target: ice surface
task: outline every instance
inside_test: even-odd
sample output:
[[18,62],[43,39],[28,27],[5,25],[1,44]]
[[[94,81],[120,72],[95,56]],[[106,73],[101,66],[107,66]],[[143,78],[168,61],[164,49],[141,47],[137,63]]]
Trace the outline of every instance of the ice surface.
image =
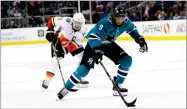
[[[59,69],[54,78],[51,82],[49,88],[47,92],[41,92],[41,86],[42,82],[45,76],[46,68],[49,68],[51,60],[50,57],[50,44],[40,44],[38,45],[29,45],[7,46],[2,46],[1,51],[1,103],[2,108],[20,108],[22,107],[27,108],[31,108],[35,107],[40,108],[90,108],[121,108],[126,107],[120,97],[112,97],[112,85],[101,66],[99,65],[95,65],[95,69],[91,71],[85,79],[89,80],[90,84],[89,88],[80,89],[77,93],[70,93],[61,101],[56,101],[57,94],[63,86],[60,75]],[[135,42],[131,41],[124,42],[117,42],[127,53],[133,57],[133,63],[128,76],[123,85],[129,89],[128,96],[124,98],[128,101],[132,101],[136,96],[137,98],[136,108],[147,108],[151,107],[158,108],[162,107],[165,108],[173,108],[171,107],[180,108],[186,108],[186,41],[147,41],[149,49],[148,53],[143,53],[143,54],[138,51],[139,47]],[[72,73],[76,68],[76,64],[74,63],[74,59],[69,53],[61,63],[63,73],[66,80]],[[103,63],[106,67],[111,75],[116,75],[116,73],[118,66],[116,66],[108,59],[104,57]]]

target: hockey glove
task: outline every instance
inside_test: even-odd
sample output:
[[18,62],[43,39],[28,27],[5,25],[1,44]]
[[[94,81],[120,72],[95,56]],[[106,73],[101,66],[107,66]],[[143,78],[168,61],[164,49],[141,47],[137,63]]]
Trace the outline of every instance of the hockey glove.
[[54,40],[56,40],[57,37],[56,37],[54,29],[48,29],[46,33],[46,39],[50,42]]
[[100,64],[99,63],[102,59],[102,57],[104,53],[102,50],[95,48],[94,51],[95,51],[95,55],[94,60],[96,63],[96,64]]
[[140,46],[140,47],[139,51],[143,53],[146,51],[147,52],[148,51],[148,47],[146,42],[144,38],[142,37],[137,38],[139,39],[135,39],[135,42],[139,44]]
[[54,55],[54,49],[57,55],[57,57],[61,57],[64,58],[65,54],[69,53],[68,52],[66,48],[61,46],[61,44],[59,38],[57,38],[57,39],[52,41],[52,46],[54,46],[53,52],[51,53],[53,53],[52,56],[52,57],[56,55]]

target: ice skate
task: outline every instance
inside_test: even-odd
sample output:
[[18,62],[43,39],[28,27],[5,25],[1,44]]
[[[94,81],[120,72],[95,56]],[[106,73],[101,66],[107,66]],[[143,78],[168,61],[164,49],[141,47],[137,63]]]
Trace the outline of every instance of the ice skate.
[[57,94],[58,100],[60,100],[70,91],[68,90],[64,87],[65,88],[61,88],[63,89]]
[[78,88],[85,88],[89,87],[89,81],[83,80],[82,80],[75,86]]
[[48,80],[44,80],[42,84],[42,91],[46,91],[47,90],[49,85],[49,81]]
[[[115,82],[116,81],[116,77],[114,77],[114,81],[117,86],[119,89],[122,95],[123,96],[127,96],[128,89],[124,88],[122,85]],[[118,93],[116,88],[113,86],[113,96],[119,96],[119,93]]]

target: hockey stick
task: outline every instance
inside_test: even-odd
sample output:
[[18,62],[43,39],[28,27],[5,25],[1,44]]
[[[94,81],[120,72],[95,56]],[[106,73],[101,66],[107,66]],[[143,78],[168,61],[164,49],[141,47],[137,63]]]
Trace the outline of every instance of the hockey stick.
[[[62,80],[65,87],[65,81],[63,76],[61,68],[60,63],[57,56],[57,57],[56,48],[55,48],[54,43],[52,43],[52,46],[58,64],[58,67],[61,75]],[[72,89],[70,90],[71,92],[75,92],[78,91],[78,89]],[[56,43],[58,43],[57,41]],[[58,40],[57,40],[58,41]]]
[[100,60],[99,64],[100,63],[104,70],[107,75],[114,86],[117,90],[117,91],[125,104],[126,104],[127,107],[135,107],[135,105],[137,98],[133,101],[129,103],[125,100],[121,93],[119,89],[111,77],[109,73],[106,69],[102,62]]

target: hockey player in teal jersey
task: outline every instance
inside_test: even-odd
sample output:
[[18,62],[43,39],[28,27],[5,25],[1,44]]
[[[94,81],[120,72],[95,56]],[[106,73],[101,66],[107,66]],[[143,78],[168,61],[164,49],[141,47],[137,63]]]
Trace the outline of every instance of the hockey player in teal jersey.
[[[117,76],[113,77],[116,84],[119,88],[121,92],[122,95],[127,95],[128,90],[120,85],[125,81],[125,79],[128,74],[130,68],[132,63],[132,57],[125,52],[120,46],[116,44],[115,40],[124,32],[126,31],[135,41],[137,43],[141,46],[140,47],[139,51],[143,53],[148,51],[147,43],[144,39],[144,37],[140,35],[135,25],[126,17],[125,16],[125,11],[122,7],[118,7],[113,10],[113,13],[100,20],[95,26],[95,27],[90,30],[86,37],[87,39],[88,37],[88,42],[85,48],[85,49],[80,65],[76,70],[70,77],[66,83],[65,86],[57,95],[59,99],[62,99],[69,91],[71,89],[78,83],[86,76],[87,76],[91,68],[94,68],[94,63],[98,64],[100,60],[102,60],[103,55],[107,57],[114,62],[114,64],[119,66],[117,72]],[[118,94],[115,88],[113,86],[113,95],[117,97]]]

